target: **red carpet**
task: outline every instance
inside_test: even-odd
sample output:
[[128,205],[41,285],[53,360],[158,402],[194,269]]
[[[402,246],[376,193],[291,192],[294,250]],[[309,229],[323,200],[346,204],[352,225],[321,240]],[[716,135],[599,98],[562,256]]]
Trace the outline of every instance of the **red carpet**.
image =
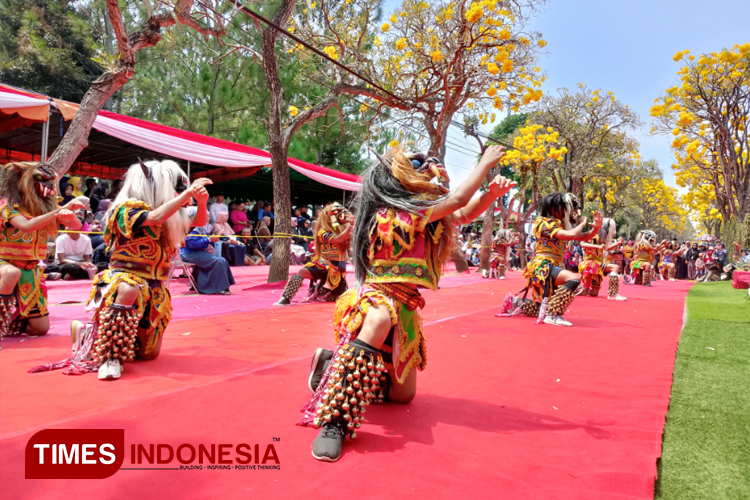
[[[651,498],[670,390],[673,364],[688,283],[656,283],[652,289],[622,286],[628,302],[614,303],[602,298],[577,298],[568,317],[576,327],[535,326],[531,318],[494,318],[506,292],[522,288],[517,272],[513,279],[487,282],[474,275],[448,276],[440,292],[426,292],[425,322],[428,347],[428,369],[419,374],[418,395],[411,405],[371,406],[357,440],[350,441],[339,464],[323,464],[310,458],[310,445],[317,431],[294,425],[300,406],[311,396],[305,385],[310,355],[316,346],[330,346],[333,304],[313,304],[282,308],[267,307],[280,295],[280,287],[258,286],[252,277],[232,297],[176,297],[175,319],[167,332],[161,357],[156,361],[129,364],[122,380],[103,384],[94,375],[67,378],[58,372],[26,374],[33,365],[63,358],[71,346],[59,318],[83,306],[53,306],[57,335],[27,340],[5,339],[0,354],[0,443],[0,478],[5,498],[199,498],[327,498],[332,497],[382,498],[487,496],[514,499],[620,499]],[[24,480],[23,450],[31,434],[46,428],[124,428],[127,451],[123,467],[130,467],[130,443],[211,444],[274,443],[282,470],[232,471],[150,471],[122,470],[106,480]]]

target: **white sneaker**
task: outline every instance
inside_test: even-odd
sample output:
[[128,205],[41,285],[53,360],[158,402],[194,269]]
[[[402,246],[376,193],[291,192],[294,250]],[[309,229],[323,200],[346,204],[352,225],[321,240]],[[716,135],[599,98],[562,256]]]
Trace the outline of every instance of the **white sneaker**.
[[100,367],[98,372],[98,376],[99,380],[115,380],[121,378],[122,366],[118,359],[108,358]]
[[628,299],[618,294],[614,296],[608,296],[607,298],[608,300],[619,301],[625,301]]
[[483,278],[488,278],[488,271],[486,269],[482,269],[481,272]]
[[505,276],[500,276],[498,279],[504,280],[505,278]]
[[547,315],[544,320],[544,324],[549,324],[557,326],[567,326],[569,327],[574,325],[566,320],[561,316],[555,316]]

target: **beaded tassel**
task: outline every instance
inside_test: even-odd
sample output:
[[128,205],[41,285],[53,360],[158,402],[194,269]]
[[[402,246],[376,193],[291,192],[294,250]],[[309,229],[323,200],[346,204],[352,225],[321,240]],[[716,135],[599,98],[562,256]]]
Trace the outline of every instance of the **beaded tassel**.
[[675,278],[676,272],[676,268],[674,267],[669,267],[668,272],[668,277],[670,280],[674,280]]
[[610,273],[608,277],[609,281],[608,288],[608,296],[612,297],[619,295],[619,275],[614,273]]
[[8,335],[12,316],[16,307],[16,300],[15,295],[0,296],[0,341],[4,335]]
[[296,275],[291,276],[286,285],[282,294],[282,297],[290,301],[293,299],[303,284],[304,280],[301,276],[294,274]]
[[97,338],[94,342],[92,357],[95,362],[101,364],[109,358],[118,358],[122,362],[135,360],[135,345],[139,318],[134,307],[119,307],[111,306],[100,312],[98,320]]
[[547,311],[547,315],[554,316],[562,316],[573,301],[575,297],[574,292],[565,286],[560,286],[551,297]]
[[356,438],[356,429],[360,428],[361,423],[364,419],[365,407],[372,402],[381,402],[384,398],[384,392],[382,388],[385,384],[384,366],[381,354],[377,351],[365,349],[355,344],[347,344],[339,349],[338,354],[333,366],[333,370],[323,394],[323,398],[319,404],[313,425],[317,428],[334,421],[340,421],[351,438]]

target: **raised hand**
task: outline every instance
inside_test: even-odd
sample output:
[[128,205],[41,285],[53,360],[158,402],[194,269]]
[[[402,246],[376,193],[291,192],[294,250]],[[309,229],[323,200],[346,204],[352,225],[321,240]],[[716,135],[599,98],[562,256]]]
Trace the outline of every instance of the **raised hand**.
[[[61,208],[57,215],[57,218],[62,221],[66,221],[68,222],[72,221],[76,219],[76,215],[73,211],[66,208]],[[72,203],[73,199],[70,203]]]
[[62,207],[67,210],[74,211],[79,209],[83,209],[90,210],[90,199],[84,196],[80,196],[73,199]]
[[499,175],[497,175],[489,185],[489,190],[492,195],[496,197],[500,197],[504,195],[511,189],[517,185],[517,182]]
[[497,145],[493,145],[488,147],[485,151],[481,159],[481,162],[489,163],[492,166],[496,165],[505,155],[505,148]]
[[603,223],[603,216],[600,212],[596,211],[598,212],[594,212],[592,226],[597,229],[597,230],[601,228]]
[[207,202],[209,195],[207,190],[206,190],[205,186],[213,183],[210,178],[203,177],[195,180],[192,184],[189,189],[191,196],[195,199],[198,204],[204,204]]

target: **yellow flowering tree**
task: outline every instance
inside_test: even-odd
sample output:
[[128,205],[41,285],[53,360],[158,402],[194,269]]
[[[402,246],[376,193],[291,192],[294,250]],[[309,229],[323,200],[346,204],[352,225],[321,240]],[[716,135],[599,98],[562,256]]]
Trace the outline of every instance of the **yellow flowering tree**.
[[537,54],[546,43],[539,34],[527,30],[527,18],[543,0],[529,0],[519,2],[440,0],[429,2],[421,0],[403,0],[402,4],[379,28],[380,33],[373,39],[373,56],[364,58],[356,66],[389,93],[370,87],[359,94],[370,98],[377,109],[389,107],[401,118],[419,121],[430,141],[429,153],[444,158],[448,127],[458,112],[477,119],[483,123],[491,123],[501,109],[514,109],[538,101],[542,94],[540,88],[544,78],[536,64]]
[[656,232],[659,237],[669,239],[682,236],[690,227],[689,215],[676,189],[666,185],[661,177],[643,178],[637,184],[635,202],[642,214],[642,227]]
[[640,126],[641,122],[638,116],[626,105],[617,100],[611,91],[605,92],[599,89],[591,90],[584,84],[579,84],[578,90],[572,92],[564,88],[559,90],[559,96],[544,96],[537,106],[537,112],[532,121],[559,131],[559,142],[566,147],[568,151],[563,163],[551,172],[554,189],[560,191],[570,190],[581,199],[588,180],[599,175],[602,171],[597,165],[610,165],[608,161],[626,158],[628,150],[634,153],[630,155],[631,165],[638,165],[641,161],[637,151],[638,143],[626,135]]
[[652,133],[670,134],[675,155],[674,171],[680,185],[693,191],[708,183],[713,187],[713,200],[704,197],[698,205],[703,212],[714,208],[724,221],[735,218],[741,223],[750,212],[750,163],[748,137],[748,118],[750,114],[750,42],[717,52],[695,56],[686,51],[677,52],[673,60],[684,63],[677,73],[681,83],[666,90],[665,94],[657,99],[651,110],[653,121]]

